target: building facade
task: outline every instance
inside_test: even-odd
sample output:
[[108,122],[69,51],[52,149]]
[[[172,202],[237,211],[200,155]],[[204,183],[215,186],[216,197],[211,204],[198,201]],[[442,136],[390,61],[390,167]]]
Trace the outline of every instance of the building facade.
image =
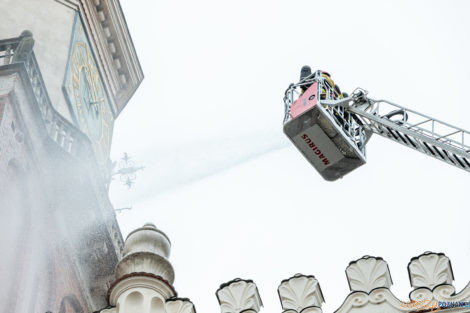
[[0,263],[0,298],[4,312],[92,312],[107,306],[106,293],[124,245],[108,195],[112,167],[109,155],[114,122],[143,79],[143,74],[118,0],[6,0],[1,3],[9,12],[3,15],[0,27],[0,216],[4,224],[0,241],[3,251]]

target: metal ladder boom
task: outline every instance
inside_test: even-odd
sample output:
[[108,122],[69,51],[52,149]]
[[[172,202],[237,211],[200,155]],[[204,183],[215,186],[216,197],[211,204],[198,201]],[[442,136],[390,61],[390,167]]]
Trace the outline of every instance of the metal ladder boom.
[[352,101],[345,105],[346,109],[354,114],[361,120],[366,131],[377,134],[406,146],[452,165],[470,172],[470,132],[404,107],[385,100],[375,100],[368,98],[360,89],[359,96],[355,91],[356,96],[351,97]]

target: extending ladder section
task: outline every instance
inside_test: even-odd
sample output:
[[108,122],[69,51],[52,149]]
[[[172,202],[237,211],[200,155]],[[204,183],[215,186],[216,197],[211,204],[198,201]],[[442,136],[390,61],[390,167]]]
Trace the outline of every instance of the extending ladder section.
[[380,135],[452,165],[470,172],[470,132],[409,109],[390,102],[385,100],[374,100],[366,97],[367,93],[363,90],[356,90],[348,104],[344,105],[347,111],[350,111],[360,118],[366,131]]

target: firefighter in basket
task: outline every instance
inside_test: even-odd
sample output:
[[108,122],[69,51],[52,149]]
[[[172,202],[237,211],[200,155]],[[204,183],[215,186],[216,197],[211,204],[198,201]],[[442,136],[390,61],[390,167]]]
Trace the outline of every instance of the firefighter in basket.
[[[324,71],[321,71],[321,76],[334,92],[332,92],[332,98],[335,99],[340,99],[344,98],[348,96],[346,93],[342,93],[338,85],[336,85],[332,79],[330,74]],[[310,66],[307,66],[307,65],[302,67],[300,74],[300,81],[301,81],[312,76],[312,72]],[[326,88],[322,88],[322,92],[320,96],[320,99],[326,99],[326,96],[327,90],[324,89]],[[307,84],[302,86],[301,85],[301,89],[302,93],[306,91],[311,85],[312,84]]]
[[[325,71],[320,71],[324,83],[322,89],[320,96],[320,100],[330,99],[335,100],[342,99],[348,97],[348,93],[342,93],[338,85],[331,79],[331,75]],[[357,119],[348,112],[344,112],[344,108],[339,108],[334,111],[333,115],[338,125],[348,130],[348,125],[347,121],[353,118]],[[300,77],[300,81],[310,78],[313,78],[316,73],[312,74],[311,68],[308,66],[303,66],[301,70]],[[312,84],[306,84],[301,86],[300,87],[302,93],[306,91]],[[329,95],[327,98],[327,93]]]

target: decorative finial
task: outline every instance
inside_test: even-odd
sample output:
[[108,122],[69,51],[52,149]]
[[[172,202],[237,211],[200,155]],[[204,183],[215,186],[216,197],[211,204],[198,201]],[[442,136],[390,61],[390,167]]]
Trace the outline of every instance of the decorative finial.
[[34,45],[34,41],[32,32],[28,30],[24,30],[21,34],[19,38],[20,38],[20,40],[14,52],[12,62],[21,62],[26,61],[30,54],[32,53]]
[[282,281],[278,288],[278,292],[283,311],[294,311],[298,313],[307,308],[311,308],[310,312],[321,312],[321,308],[324,298],[318,281],[313,275],[308,275],[297,274],[290,278]]
[[424,287],[431,289],[439,285],[444,284],[452,285],[454,279],[451,264],[449,258],[442,253],[426,252],[416,257],[412,258],[408,265],[408,269],[411,286],[415,289],[417,288]]
[[157,229],[156,225],[152,223],[149,222],[143,225],[145,226],[142,227],[145,227]]
[[[122,258],[118,263],[115,270],[115,280],[108,289],[108,299],[110,304],[117,307],[103,312],[112,313],[120,312],[123,313],[132,313],[137,312],[141,313],[160,312],[165,312],[166,300],[177,296],[176,291],[172,285],[174,280],[174,271],[172,266],[168,259],[170,254],[170,242],[167,236],[152,223],[147,223],[143,226],[135,230],[128,235],[124,245],[123,254]],[[174,313],[196,313],[186,310],[179,312],[171,312]]]
[[196,313],[196,310],[193,303],[187,298],[179,298],[175,297],[175,298],[166,299],[165,308],[166,313]]
[[123,257],[116,267],[116,278],[118,279],[125,275],[133,273],[147,273],[159,276],[166,280],[171,284],[174,282],[174,271],[168,259],[170,254],[170,250],[171,244],[169,239],[166,234],[156,228],[155,224],[147,223],[142,227],[135,230],[129,234],[125,242],[123,252]]
[[262,303],[256,284],[251,280],[245,280],[237,278],[221,285],[219,289],[215,292],[220,305],[221,313],[238,313],[242,312],[251,313],[255,313],[259,312]]
[[360,291],[369,292],[374,289],[379,287],[390,288],[392,284],[392,281],[389,269],[387,263],[382,258],[378,257],[365,256],[350,263],[346,270],[347,277],[351,291]]

